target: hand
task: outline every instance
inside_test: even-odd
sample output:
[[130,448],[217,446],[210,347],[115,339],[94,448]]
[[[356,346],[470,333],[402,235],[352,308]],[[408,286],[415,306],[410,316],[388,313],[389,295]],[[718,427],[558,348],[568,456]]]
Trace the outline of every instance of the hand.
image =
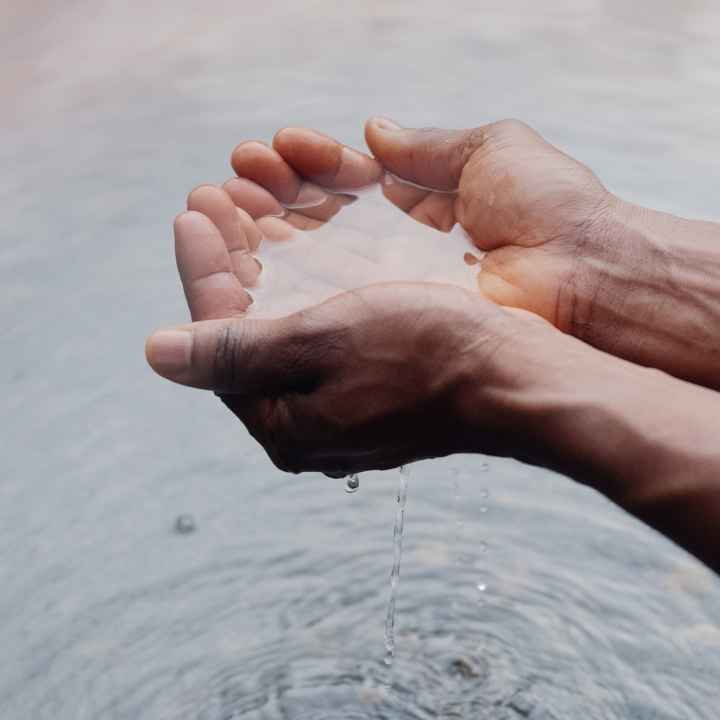
[[[180,215],[175,222],[177,263],[193,320],[202,322],[150,337],[147,348],[148,361],[159,374],[184,384],[215,390],[283,470],[321,470],[333,473],[395,466],[412,460],[481,447],[487,452],[501,452],[503,442],[493,403],[494,383],[516,384],[511,362],[501,362],[499,350],[509,338],[534,336],[540,331],[563,337],[536,317],[506,311],[461,288],[429,283],[378,285],[342,294],[325,303],[277,320],[259,320],[245,317],[251,300],[244,286],[255,282],[259,271],[248,249],[257,246],[258,228],[245,216],[234,217],[235,209],[223,190],[205,185],[192,192],[188,204],[195,209]],[[481,430],[470,430],[486,412],[488,417]]]
[[[539,321],[510,313],[469,292],[449,286],[426,284],[387,284],[346,293],[300,313],[278,320],[231,319],[201,322],[149,338],[147,357],[156,372],[182,384],[214,390],[263,446],[277,467],[287,471],[317,470],[335,474],[393,467],[418,459],[477,449],[490,453],[502,453],[505,415],[498,411],[495,395],[500,395],[507,376],[496,368],[504,343],[516,333],[535,332]],[[473,430],[470,425],[469,397],[472,401]],[[478,432],[478,414],[487,420]],[[541,330],[555,332],[548,325]]]
[[201,188],[192,195],[191,204],[204,205],[223,229],[199,211],[184,213],[175,220],[178,264],[193,318],[203,321],[152,335],[147,344],[147,359],[160,374],[181,383],[215,390],[264,446],[277,466],[290,471],[320,470],[332,475],[397,465],[421,458],[463,451],[507,455],[557,469],[590,484],[718,568],[717,520],[720,515],[717,486],[716,394],[597,352],[527,312],[500,308],[461,288],[434,284],[381,285],[343,294],[325,303],[279,320],[250,320],[244,315],[249,301],[242,278],[257,279],[258,268],[247,252],[258,232],[218,188]]
[[[375,159],[313,131],[293,128],[282,130],[275,136],[272,149],[255,142],[240,144],[232,154],[232,164],[239,177],[224,185],[236,203],[257,217],[280,208],[276,199],[293,204],[310,181],[332,190],[347,190],[380,180],[385,170],[428,189],[397,182],[384,185],[385,196],[418,221],[447,232],[459,221],[479,249],[486,252],[477,284],[485,296],[498,303],[535,312],[564,330],[572,329],[577,285],[587,277],[588,246],[601,239],[603,220],[610,211],[613,199],[590,170],[550,145],[526,125],[515,121],[503,121],[470,131],[404,130],[385,119],[374,119],[366,125],[366,139]],[[322,211],[293,210],[288,220],[297,227],[316,226],[342,209],[340,203],[328,203]]]
[[416,220],[446,231],[458,221],[485,255],[477,283],[485,296],[499,304],[534,311],[563,330],[606,352],[711,387],[720,388],[717,370],[720,296],[717,290],[720,273],[720,225],[686,220],[627,204],[608,192],[589,169],[559,151],[522,123],[506,120],[472,130],[405,130],[387,120],[375,119],[366,125],[366,138],[374,159],[313,131],[290,128],[276,134],[272,150],[258,143],[243,143],[233,151],[232,164],[239,176],[225,185],[241,208],[270,193],[289,201],[308,179],[338,190],[375,179],[385,170],[432,190],[396,183],[386,186],[385,195]]

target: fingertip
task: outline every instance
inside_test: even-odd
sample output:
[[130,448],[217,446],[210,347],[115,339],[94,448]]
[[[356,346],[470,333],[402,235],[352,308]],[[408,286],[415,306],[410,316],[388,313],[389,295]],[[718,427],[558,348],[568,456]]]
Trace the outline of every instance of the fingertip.
[[145,357],[151,368],[158,374],[173,381],[180,382],[191,367],[193,342],[193,332],[187,328],[158,329],[147,338],[145,345]]
[[209,183],[203,183],[193,188],[188,194],[186,200],[186,205],[190,210],[190,205],[193,198],[196,198],[203,195],[208,190],[212,190],[215,186]]
[[381,131],[387,131],[392,132],[402,130],[402,126],[397,123],[393,120],[384,116],[378,116],[371,116],[366,122],[365,129],[372,128]]
[[211,219],[203,213],[197,210],[192,209],[180,213],[175,217],[173,225],[176,234],[180,232],[201,226],[205,228],[215,227]]
[[380,116],[376,116],[370,118],[365,125],[365,140],[368,147],[373,154],[382,161],[387,159],[386,155],[394,149],[394,141],[399,140],[403,136],[398,133],[402,128],[393,121]]
[[307,131],[307,129],[293,126],[287,126],[277,131],[274,136],[272,142],[272,146],[276,149],[280,149],[277,147],[282,145],[287,142],[292,142]]
[[231,153],[231,164],[234,168],[234,164],[235,159],[249,152],[258,151],[262,152],[263,151],[269,149],[267,144],[258,140],[248,140],[240,143],[234,147]]

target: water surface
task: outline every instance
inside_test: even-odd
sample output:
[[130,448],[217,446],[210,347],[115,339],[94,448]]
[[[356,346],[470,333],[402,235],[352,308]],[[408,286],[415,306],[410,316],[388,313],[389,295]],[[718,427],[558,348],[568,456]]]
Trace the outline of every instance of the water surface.
[[[588,490],[554,475],[507,461],[457,457],[413,466],[398,603],[392,685],[387,689],[383,638],[397,476],[365,473],[359,493],[345,495],[342,481],[281,475],[212,396],[163,383],[145,367],[142,350],[147,331],[187,317],[171,253],[170,223],[192,185],[228,178],[228,152],[240,139],[266,139],[282,125],[312,125],[359,146],[363,118],[380,112],[404,124],[461,126],[518,116],[597,170],[611,189],[631,199],[687,215],[718,218],[720,142],[720,6],[710,0],[604,0],[457,2],[298,2],[132,3],[75,1],[6,3],[0,33],[0,143],[2,384],[0,455],[0,717],[40,720],[423,718],[715,720],[720,672],[720,585],[702,566]],[[194,531],[177,532],[176,518],[191,514]],[[454,481],[461,483],[462,503],[454,502]],[[481,605],[476,586],[488,585]]]

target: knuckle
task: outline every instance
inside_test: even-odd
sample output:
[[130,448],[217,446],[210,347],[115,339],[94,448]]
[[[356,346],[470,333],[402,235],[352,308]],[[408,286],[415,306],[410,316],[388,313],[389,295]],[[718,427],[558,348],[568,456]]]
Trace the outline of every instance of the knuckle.
[[461,165],[465,165],[469,159],[476,151],[484,146],[488,139],[488,134],[486,128],[485,127],[474,128],[465,132],[459,144],[458,151],[460,159]]
[[204,183],[197,186],[190,191],[187,196],[187,205],[189,209],[191,209],[196,206],[203,203],[209,193],[215,192],[216,188],[209,183]]
[[496,133],[503,135],[523,134],[532,130],[529,126],[521,120],[513,118],[507,118],[496,122],[490,126]]
[[239,384],[240,348],[244,348],[244,354],[252,353],[252,347],[244,346],[243,339],[245,331],[242,323],[235,322],[227,324],[219,329],[215,347],[215,351],[212,374],[215,387],[219,389],[229,391],[236,390]]

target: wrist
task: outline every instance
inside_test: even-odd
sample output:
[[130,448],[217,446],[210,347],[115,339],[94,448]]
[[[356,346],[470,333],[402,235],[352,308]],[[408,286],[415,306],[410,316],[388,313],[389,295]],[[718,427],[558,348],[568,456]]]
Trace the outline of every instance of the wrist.
[[717,294],[717,284],[720,279],[720,227],[712,223],[686,220],[633,205],[613,197],[608,203],[608,209],[591,229],[592,237],[585,243],[574,278],[565,330],[595,347],[633,362],[661,369],[679,377],[711,387],[720,387],[720,343],[712,328],[720,326],[720,299]]
[[468,434],[469,451],[513,457],[560,472],[592,487],[627,508],[644,505],[652,493],[680,481],[690,469],[690,480],[697,477],[697,460],[702,457],[704,469],[712,467],[720,473],[712,430],[720,421],[720,399],[716,394],[674,379],[665,374],[612,357],[540,323],[530,323],[496,351],[491,366],[481,367],[461,394],[457,404]]
[[557,324],[562,330],[611,354],[626,357],[632,353],[626,346],[643,333],[643,328],[651,325],[658,303],[659,288],[667,285],[667,252],[657,234],[651,231],[651,221],[644,209],[626,202],[608,192],[602,211],[584,226],[578,249],[576,264],[566,291],[568,296],[562,304],[567,310]]

